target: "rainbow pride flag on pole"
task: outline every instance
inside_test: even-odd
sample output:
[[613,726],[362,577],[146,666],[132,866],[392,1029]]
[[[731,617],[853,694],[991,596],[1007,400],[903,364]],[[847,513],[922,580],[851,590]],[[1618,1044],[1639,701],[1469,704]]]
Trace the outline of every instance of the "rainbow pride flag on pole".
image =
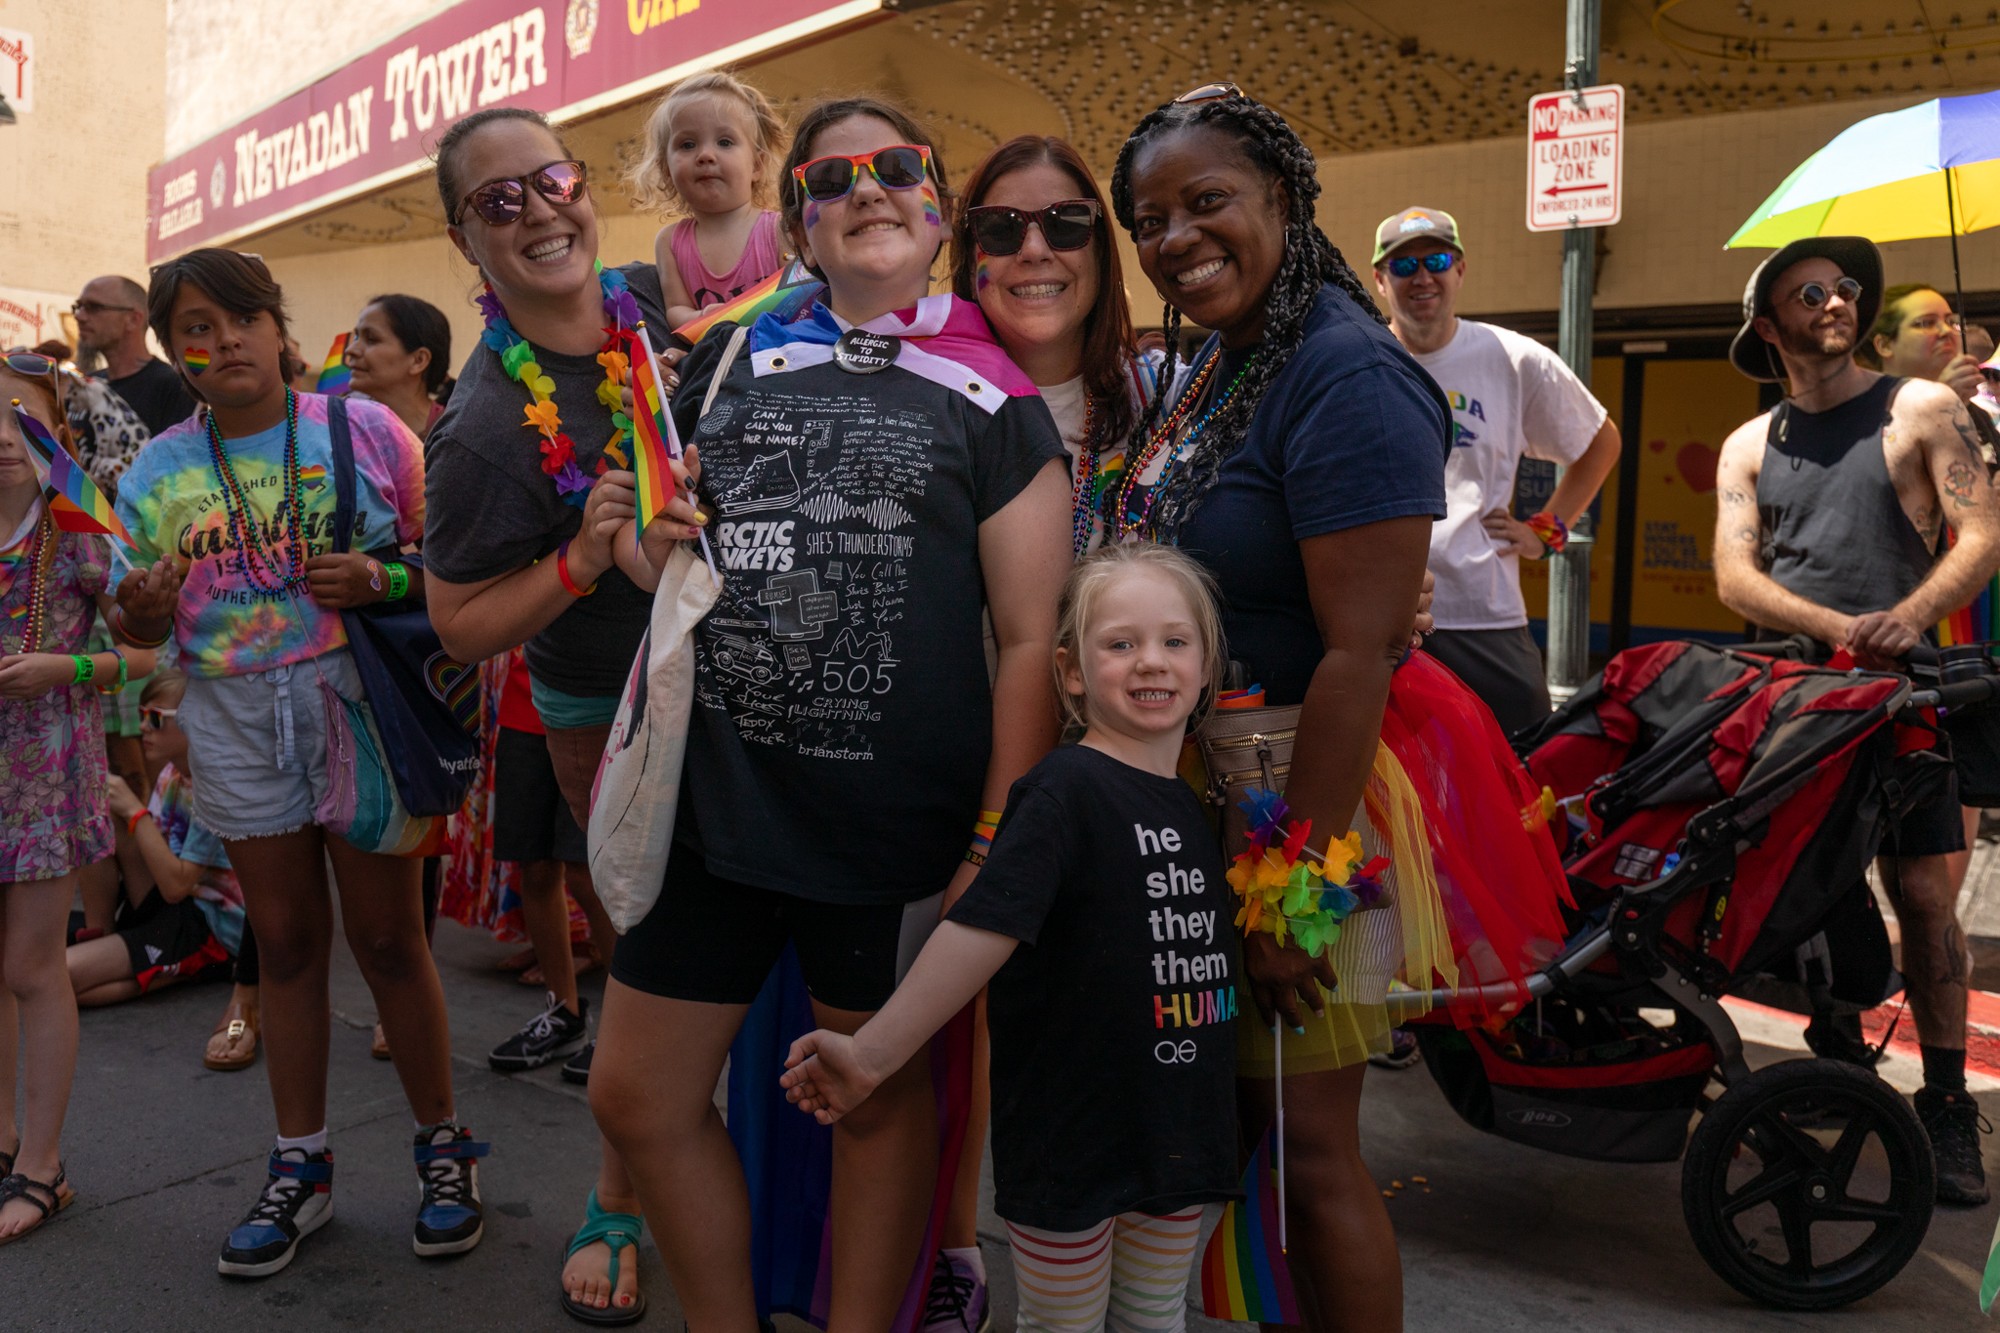
[[806,309],[823,289],[823,285],[799,258],[790,258],[778,270],[725,303],[707,308],[696,318],[676,328],[674,333],[691,344],[696,343],[717,324],[725,321],[748,325],[766,313],[778,313],[782,321],[790,322]]
[[[637,532],[641,532],[674,497],[676,486],[669,463],[680,458],[683,451],[669,409],[669,396],[663,384],[643,319],[634,325],[630,379],[633,396],[633,434],[632,467],[637,479]],[[704,532],[700,544],[713,574],[720,579]]]
[[1243,1178],[1244,1200],[1228,1202],[1201,1260],[1201,1284],[1204,1313],[1216,1319],[1281,1324],[1301,1324],[1296,1298],[1280,1240],[1277,1174],[1274,1165],[1274,1143],[1278,1131],[1274,1124],[1260,1142]]
[[17,399],[12,408],[37,470],[44,479],[51,517],[59,530],[107,536],[114,541],[114,553],[130,565],[125,552],[134,549],[133,540],[102,491],[40,421],[21,409]]
[[344,332],[336,335],[327,357],[320,370],[315,387],[318,393],[333,396],[345,395],[351,391],[351,370],[344,361],[344,352],[351,335]]

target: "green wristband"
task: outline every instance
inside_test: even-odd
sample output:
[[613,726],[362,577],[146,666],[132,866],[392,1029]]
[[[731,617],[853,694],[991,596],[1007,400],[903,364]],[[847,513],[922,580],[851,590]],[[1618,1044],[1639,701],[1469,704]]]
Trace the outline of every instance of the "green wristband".
[[117,694],[129,681],[129,664],[122,651],[114,647],[109,650],[119,662],[115,680],[98,686],[100,693],[107,695]]
[[72,684],[82,684],[90,682],[94,678],[95,668],[93,659],[86,655],[72,655],[73,660],[76,664],[76,673]]
[[388,575],[389,585],[385,600],[391,601],[403,599],[408,593],[410,580],[407,566],[400,563],[390,563],[385,566]]

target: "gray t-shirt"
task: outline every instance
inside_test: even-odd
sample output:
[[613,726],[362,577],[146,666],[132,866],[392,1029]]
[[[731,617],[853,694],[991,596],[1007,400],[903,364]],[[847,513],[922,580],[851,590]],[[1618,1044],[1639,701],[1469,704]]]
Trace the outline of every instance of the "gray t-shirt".
[[[496,352],[481,341],[468,358],[449,403],[426,442],[426,535],[423,549],[427,570],[450,583],[473,583],[502,576],[549,555],[581,529],[582,510],[567,502],[541,467],[540,435],[524,423],[524,409],[532,400],[528,390],[508,377]],[[525,658],[531,674],[542,685],[582,698],[613,698],[621,691],[649,619],[652,598],[615,567],[599,577],[594,594],[583,597],[525,644]],[[592,477],[614,430],[610,410],[596,396],[604,374],[594,355],[572,356],[536,348],[536,361],[556,385],[554,399],[580,469]],[[656,267],[640,262],[621,267],[650,331],[668,329]]]

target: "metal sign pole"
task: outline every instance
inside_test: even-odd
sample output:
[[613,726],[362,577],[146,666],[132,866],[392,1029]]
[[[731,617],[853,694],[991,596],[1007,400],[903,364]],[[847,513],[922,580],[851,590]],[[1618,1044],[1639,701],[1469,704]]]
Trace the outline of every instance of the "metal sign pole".
[[[1547,629],[1546,677],[1553,703],[1560,708],[1587,679],[1590,632],[1590,561],[1594,536],[1588,511],[1571,528],[1567,548],[1550,560]],[[1572,225],[1564,234],[1561,298],[1558,332],[1558,354],[1587,387],[1591,384],[1596,228]],[[1565,86],[1578,92],[1597,83],[1599,48],[1599,0],[1567,0]]]

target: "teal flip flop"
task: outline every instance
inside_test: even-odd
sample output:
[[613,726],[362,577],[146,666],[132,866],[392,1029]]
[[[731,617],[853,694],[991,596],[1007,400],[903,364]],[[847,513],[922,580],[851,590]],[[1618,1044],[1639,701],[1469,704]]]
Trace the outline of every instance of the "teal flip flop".
[[[636,1247],[643,1227],[642,1217],[602,1210],[593,1189],[586,1203],[586,1220],[573,1237],[566,1252],[565,1260],[587,1245],[599,1242],[607,1243],[611,1251],[608,1278],[615,1292],[620,1274],[622,1249]],[[614,1305],[599,1308],[574,1301],[565,1290],[560,1297],[561,1309],[571,1317],[586,1324],[606,1327],[630,1325],[643,1317],[647,1304],[644,1293],[638,1293],[632,1306],[620,1308]]]

